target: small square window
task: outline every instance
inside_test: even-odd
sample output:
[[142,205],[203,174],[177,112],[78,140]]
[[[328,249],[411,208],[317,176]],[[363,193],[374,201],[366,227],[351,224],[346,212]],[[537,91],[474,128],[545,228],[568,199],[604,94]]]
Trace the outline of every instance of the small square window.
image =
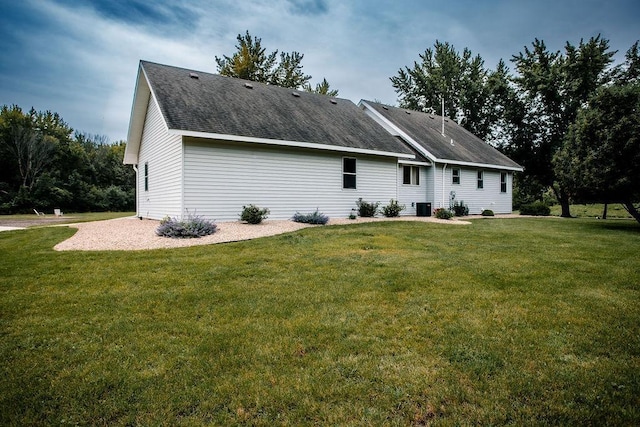
[[419,178],[420,174],[419,171],[419,167],[413,166],[403,166],[403,184],[408,185],[419,185]]
[[453,168],[452,171],[452,184],[460,184],[460,169],[458,168]]
[[343,188],[348,189],[356,189],[356,158],[343,158]]

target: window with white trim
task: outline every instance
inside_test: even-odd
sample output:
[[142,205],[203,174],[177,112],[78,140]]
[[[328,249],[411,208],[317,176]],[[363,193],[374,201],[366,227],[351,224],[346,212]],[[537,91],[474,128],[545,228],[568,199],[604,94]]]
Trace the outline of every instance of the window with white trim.
[[500,185],[501,193],[506,193],[507,191],[507,173],[505,172],[501,172],[501,180]]
[[460,184],[460,168],[453,168],[452,171],[452,184]]
[[343,189],[356,189],[356,158],[349,158],[345,157],[343,160]]
[[148,191],[149,189],[149,173],[148,162],[145,162],[144,167],[144,191]]
[[415,166],[403,166],[403,184],[408,185],[419,185],[419,178],[420,174],[419,171],[419,167]]
[[477,172],[477,189],[483,189],[484,185],[484,175],[483,171],[479,170]]

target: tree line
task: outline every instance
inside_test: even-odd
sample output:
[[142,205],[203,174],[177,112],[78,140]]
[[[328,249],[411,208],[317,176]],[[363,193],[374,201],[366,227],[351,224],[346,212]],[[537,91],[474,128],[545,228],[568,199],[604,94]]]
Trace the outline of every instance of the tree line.
[[[617,51],[611,49],[607,40],[598,35],[576,45],[567,41],[563,51],[550,51],[542,40],[537,39],[511,58],[514,74],[502,59],[493,70],[486,67],[483,58],[466,48],[460,53],[449,43],[437,41],[410,66],[403,67],[390,79],[401,107],[448,116],[476,135],[493,145],[524,167],[524,172],[516,175],[514,185],[514,206],[542,199],[551,192],[562,207],[562,216],[570,216],[569,204],[590,202],[621,203],[640,223],[640,62],[637,42],[627,50],[623,64],[613,65],[613,58]],[[2,107],[0,114],[0,213],[20,212],[57,207],[73,211],[106,210],[131,210],[135,208],[134,170],[122,164],[125,142],[108,143],[105,137],[75,132],[55,113],[30,111],[24,112],[16,105]],[[297,52],[267,52],[260,39],[247,33],[237,35],[236,51],[230,56],[215,57],[219,74],[333,96],[339,93],[324,79],[314,87],[310,83],[312,77],[303,72],[303,55]]]
[[486,68],[483,59],[466,48],[460,53],[450,44],[437,41],[433,48],[428,48],[411,67],[403,67],[390,79],[402,107],[447,116],[478,136],[489,142],[524,167],[524,173],[516,174],[514,206],[540,199],[550,191],[562,207],[562,217],[570,216],[570,203],[620,203],[640,222],[639,202],[640,198],[640,67],[637,41],[626,53],[624,63],[613,66],[613,57],[618,52],[611,49],[607,40],[598,35],[576,45],[567,41],[563,51],[550,51],[542,40],[536,40],[511,58],[515,71],[513,75],[504,61],[500,60],[495,70]]
[[135,209],[135,196],[134,192],[135,174],[131,167],[123,164],[125,141],[109,143],[105,136],[75,132],[58,114],[49,111],[39,112],[32,109],[26,112],[16,105],[4,105],[0,111],[0,213],[32,213],[33,209],[50,213],[55,208],[73,212],[98,211],[126,211]]

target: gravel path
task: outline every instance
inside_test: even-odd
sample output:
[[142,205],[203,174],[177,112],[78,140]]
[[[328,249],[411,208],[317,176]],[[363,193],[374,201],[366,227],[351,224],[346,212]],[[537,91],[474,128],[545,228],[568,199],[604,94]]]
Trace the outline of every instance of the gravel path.
[[[72,237],[56,245],[54,249],[59,251],[82,250],[86,251],[101,250],[139,250],[183,247],[246,240],[280,234],[314,226],[306,224],[297,223],[289,220],[269,220],[257,225],[251,225],[237,221],[217,223],[218,227],[217,231],[212,235],[199,238],[181,239],[161,237],[156,235],[155,231],[159,225],[159,221],[128,217],[110,220],[64,225],[79,229]],[[407,220],[453,224],[470,224],[466,221],[456,220],[440,220],[430,217],[403,217],[394,219],[382,218],[359,218],[355,220],[344,219],[330,220],[328,225],[347,224],[380,221]]]

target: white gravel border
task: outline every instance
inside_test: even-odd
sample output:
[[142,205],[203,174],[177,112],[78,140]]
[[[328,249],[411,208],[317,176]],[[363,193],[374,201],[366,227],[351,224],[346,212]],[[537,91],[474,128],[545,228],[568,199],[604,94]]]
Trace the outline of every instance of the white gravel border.
[[[199,238],[182,239],[157,236],[155,232],[160,221],[128,217],[110,220],[61,225],[79,229],[72,237],[54,246],[54,250],[59,251],[139,250],[185,247],[199,245],[204,245],[252,239],[295,231],[303,228],[318,226],[299,223],[288,220],[266,220],[256,226],[238,221],[217,223],[218,227],[216,232],[212,235]],[[331,219],[328,225],[354,224],[358,223],[384,221],[411,221],[434,222],[446,224],[471,224],[467,221],[457,220],[440,220],[433,217],[400,217],[398,218],[359,218],[355,220],[343,219]]]

